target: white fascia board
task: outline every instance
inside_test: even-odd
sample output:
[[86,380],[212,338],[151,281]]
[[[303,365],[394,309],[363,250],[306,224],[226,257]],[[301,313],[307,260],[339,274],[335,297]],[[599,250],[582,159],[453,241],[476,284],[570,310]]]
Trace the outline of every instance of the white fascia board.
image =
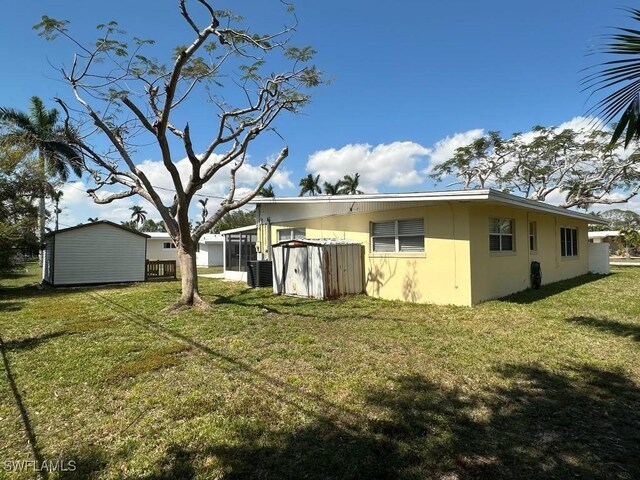
[[257,225],[249,225],[251,226],[240,227],[238,228],[221,231],[220,230],[220,235],[223,235],[235,233],[239,233],[257,229]]
[[324,203],[355,203],[378,202],[385,201],[392,202],[437,201],[474,200],[487,200],[491,190],[486,189],[484,190],[448,191],[430,192],[392,193],[372,194],[350,195],[323,195],[304,197],[257,197],[248,202],[254,204],[301,204]]
[[559,215],[582,220],[594,224],[605,224],[606,222],[595,216],[581,213],[555,206],[546,203],[525,198],[491,189],[468,190],[429,192],[421,192],[386,194],[340,195],[324,195],[304,197],[256,197],[250,203],[260,205],[284,204],[345,203],[388,202],[394,203],[423,201],[427,202],[458,201],[489,201],[526,208],[546,213]]

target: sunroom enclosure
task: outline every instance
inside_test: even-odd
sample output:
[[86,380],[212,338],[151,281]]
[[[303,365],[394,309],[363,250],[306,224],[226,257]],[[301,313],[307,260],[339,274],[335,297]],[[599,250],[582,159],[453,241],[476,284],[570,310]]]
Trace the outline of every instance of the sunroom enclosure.
[[246,280],[247,262],[257,260],[256,244],[257,242],[257,226],[250,226],[221,232],[224,236],[224,274],[225,278],[237,280]]

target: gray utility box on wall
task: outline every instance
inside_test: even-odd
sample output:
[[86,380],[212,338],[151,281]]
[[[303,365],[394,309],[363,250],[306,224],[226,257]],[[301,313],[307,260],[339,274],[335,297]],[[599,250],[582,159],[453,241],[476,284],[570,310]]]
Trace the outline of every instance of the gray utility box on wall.
[[273,245],[273,285],[274,293],[321,299],[329,299],[351,294],[358,294],[364,292],[363,247],[360,243],[348,240],[326,239],[296,239],[282,242]]

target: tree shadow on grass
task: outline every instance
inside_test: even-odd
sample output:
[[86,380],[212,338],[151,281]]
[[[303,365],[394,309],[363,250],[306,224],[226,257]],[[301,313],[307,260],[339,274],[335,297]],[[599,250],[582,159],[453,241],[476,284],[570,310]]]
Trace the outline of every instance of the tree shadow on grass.
[[23,400],[21,392],[17,385],[7,353],[7,346],[0,337],[0,355],[8,384],[16,407],[20,417],[26,439],[30,448],[33,458],[37,463],[37,465],[42,465],[44,458],[37,440],[28,411]]
[[98,447],[93,445],[85,445],[78,449],[65,452],[59,459],[64,468],[58,470],[56,478],[62,480],[99,478],[99,473],[103,471],[108,465],[108,458],[106,453]]
[[35,348],[41,344],[56,338],[67,335],[70,333],[64,330],[63,331],[53,332],[34,337],[23,338],[4,342],[3,344],[3,348],[8,351],[29,350]]
[[259,431],[244,436],[246,441],[235,444],[213,445],[204,453],[218,457],[229,478],[263,478],[354,479],[359,478],[404,479],[432,478],[444,479],[640,478],[640,389],[620,372],[605,371],[585,366],[569,368],[564,375],[529,365],[510,365],[499,371],[508,386],[489,388],[477,394],[469,394],[454,388],[435,383],[419,375],[404,376],[394,381],[393,388],[371,392],[367,398],[368,407],[379,413],[362,423],[317,421],[295,432]]
[[71,294],[76,294],[80,292],[97,291],[108,289],[126,289],[136,284],[113,284],[111,285],[103,285],[68,288],[60,288],[48,287],[42,288],[38,286],[26,286],[7,288],[0,287],[0,313],[7,312],[16,312],[28,305],[30,299],[38,298],[39,299],[53,297],[62,297]]
[[618,336],[630,338],[640,343],[640,325],[636,324],[626,323],[615,320],[602,319],[586,316],[576,316],[567,319],[568,322],[586,326],[605,332],[614,334]]
[[[106,307],[123,315],[131,322],[149,330],[164,338],[185,344],[205,355],[216,362],[216,368],[235,374],[239,379],[250,384],[263,395],[275,398],[299,410],[316,417],[329,419],[333,416],[337,415],[336,410],[340,410],[339,415],[359,415],[355,409],[340,406],[325,399],[320,395],[304,391],[290,384],[275,376],[264,373],[247,362],[216,350],[205,344],[187,335],[168,327],[141,313],[117,302],[110,298],[97,292],[92,292],[92,297]],[[303,405],[301,397],[318,405],[324,413],[319,413]]]
[[132,321],[170,339],[186,343],[213,359],[213,367],[235,374],[239,384],[274,403],[283,403],[296,410],[309,422],[289,424],[290,416],[271,422],[249,416],[230,429],[224,441],[207,443],[195,448],[178,445],[167,450],[165,460],[148,479],[172,478],[183,479],[224,472],[224,478],[358,479],[362,478],[399,479],[433,478],[437,479],[640,478],[640,388],[622,372],[595,368],[587,365],[565,365],[553,371],[537,365],[513,364],[498,368],[492,384],[471,393],[460,387],[437,382],[421,375],[407,375],[391,378],[383,388],[369,390],[358,407],[337,403],[320,394],[300,389],[255,368],[249,363],[229,356],[101,295],[95,295],[96,300],[125,315]]
[[0,302],[0,312],[16,312],[20,310],[21,310],[24,305],[25,301],[3,301],[5,302]]
[[[261,313],[270,314],[286,315],[322,321],[335,321],[345,318],[345,312],[335,308],[335,307],[355,296],[352,295],[329,300],[323,300],[303,298],[295,298],[279,295],[274,298],[268,298],[266,302],[264,297],[259,295],[241,297],[238,295],[219,295],[218,293],[212,303],[215,305],[226,305],[247,308],[259,308]],[[358,312],[358,318],[361,320],[370,319],[374,317],[369,313]],[[244,291],[239,294],[247,293]]]
[[518,304],[528,304],[554,296],[568,290],[593,282],[603,279],[616,274],[612,273],[607,275],[591,274],[583,275],[570,279],[542,285],[540,289],[529,289],[503,297],[498,300]]
[[193,453],[178,445],[169,445],[166,451],[165,457],[158,467],[158,471],[149,474],[140,478],[140,480],[185,480],[195,478],[196,474],[196,470],[193,464],[194,458]]

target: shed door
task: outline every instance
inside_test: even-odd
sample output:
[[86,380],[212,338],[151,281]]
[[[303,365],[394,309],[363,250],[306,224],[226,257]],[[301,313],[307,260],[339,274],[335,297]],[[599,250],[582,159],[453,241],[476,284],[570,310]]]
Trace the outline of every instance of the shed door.
[[309,297],[309,279],[308,256],[308,249],[304,247],[298,248],[286,248],[285,246],[284,251],[286,278],[285,276],[285,286],[284,293],[292,295]]

